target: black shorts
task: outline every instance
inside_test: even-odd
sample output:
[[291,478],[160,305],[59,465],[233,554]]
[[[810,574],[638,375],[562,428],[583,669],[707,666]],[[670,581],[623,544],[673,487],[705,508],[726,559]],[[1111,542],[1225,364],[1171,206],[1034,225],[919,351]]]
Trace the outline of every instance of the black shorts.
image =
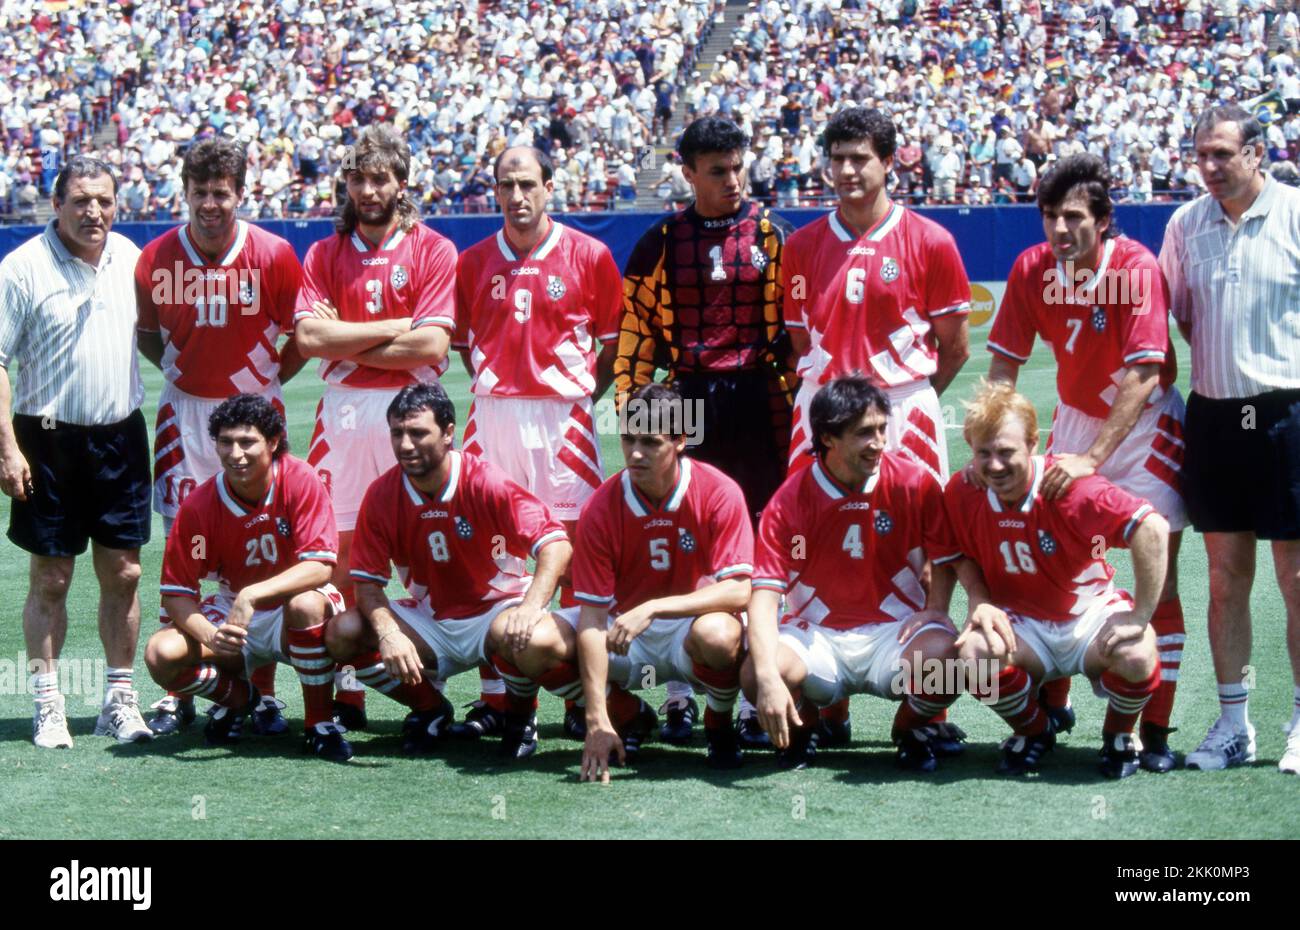
[[25,501],[12,500],[8,538],[16,545],[35,556],[70,557],[85,553],[89,539],[112,549],[139,549],[149,541],[152,524],[151,499],[152,489],[151,462],[146,424],[142,413],[138,410],[117,424],[91,427],[57,422],[52,429],[43,428],[43,418],[19,415],[14,417],[14,431],[18,445],[29,465],[35,492]]
[[686,448],[689,456],[717,467],[740,485],[753,520],[757,523],[758,515],[785,478],[791,419],[791,405],[773,375],[764,370],[755,369],[717,373],[682,373],[673,380],[685,401],[700,401],[704,407],[699,444]]
[[1263,540],[1300,540],[1300,391],[1278,391],[1252,397],[1216,400],[1192,393],[1188,399],[1185,426],[1186,448],[1182,473],[1183,491],[1192,526],[1199,532],[1252,532]]

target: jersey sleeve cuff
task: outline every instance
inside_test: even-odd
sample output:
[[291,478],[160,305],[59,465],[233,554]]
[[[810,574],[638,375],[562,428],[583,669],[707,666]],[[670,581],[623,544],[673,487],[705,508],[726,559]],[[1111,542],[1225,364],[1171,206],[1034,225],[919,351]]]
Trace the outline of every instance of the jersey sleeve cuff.
[[932,310],[929,314],[930,318],[934,318],[952,315],[964,315],[969,314],[970,309],[970,305],[969,301],[964,301],[936,310]]
[[931,561],[935,565],[942,565],[951,563],[959,560],[965,556],[960,552],[954,552],[933,557]]
[[746,563],[736,563],[718,570],[714,574],[715,579],[720,581],[729,578],[741,576],[749,576],[753,574],[753,565]]
[[1126,524],[1123,531],[1123,538],[1125,542],[1128,542],[1138,526],[1149,516],[1156,511],[1149,503],[1145,503],[1135,511]]
[[603,334],[598,334],[596,338],[602,342],[607,342],[617,340],[620,336],[620,330],[616,330],[609,333]]
[[1123,361],[1126,366],[1131,365],[1140,364],[1157,363],[1161,364],[1165,361],[1166,355],[1164,350],[1152,349],[1138,351],[1125,356]]
[[801,321],[796,321],[787,319],[783,321],[786,328],[791,329],[795,328],[803,330],[807,328],[805,324]]
[[349,576],[356,580],[378,584],[384,586],[388,584],[389,580],[389,576],[375,574],[366,572],[359,569],[354,568],[349,571]]
[[337,553],[329,550],[310,550],[299,553],[297,557],[299,561],[315,560],[332,564],[337,563]]
[[179,596],[189,596],[198,599],[200,595],[199,589],[178,585],[172,585],[164,584],[160,586],[160,593],[164,595]]
[[752,581],[752,587],[756,589],[760,588],[772,590],[782,593],[786,593],[788,589],[788,583],[782,579],[767,577],[755,577]]
[[1030,356],[1022,356],[990,340],[986,342],[986,346],[987,350],[993,353],[1001,355],[1018,363],[1023,364],[1028,362]]
[[578,601],[589,606],[609,608],[614,602],[614,596],[601,596],[584,592],[574,591],[574,598]]
[[530,552],[533,558],[537,558],[538,554],[544,547],[553,542],[560,541],[568,541],[567,533],[563,530],[555,530],[544,535],[531,547]]
[[441,326],[450,331],[454,331],[455,327],[455,321],[448,317],[439,315],[427,317],[414,321],[411,328],[414,330],[427,325],[436,325]]

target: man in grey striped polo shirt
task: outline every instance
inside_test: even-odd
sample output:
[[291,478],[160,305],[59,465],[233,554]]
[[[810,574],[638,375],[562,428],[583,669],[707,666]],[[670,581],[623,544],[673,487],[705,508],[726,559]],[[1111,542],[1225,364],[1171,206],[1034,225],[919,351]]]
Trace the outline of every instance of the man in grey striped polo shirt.
[[[42,234],[29,240],[0,262],[0,488],[11,498],[9,540],[30,553],[29,589],[22,616],[34,700],[34,742],[43,748],[70,747],[63,696],[59,693],[57,663],[68,625],[66,601],[76,559],[91,542],[93,563],[100,589],[99,630],[107,661],[107,689],[94,733],[129,742],[152,738],[140,714],[131,678],[139,634],[139,549],[149,540],[151,481],[146,425],[139,409],[144,394],[136,358],[134,269],[140,250],[112,229],[118,183],[107,163],[75,156],[57,176],[52,200],[56,215]],[[10,370],[18,365],[16,386],[11,389]]]
[[1251,647],[1250,594],[1254,579],[1257,539],[1269,540],[1287,616],[1287,637],[1296,690],[1288,741],[1279,769],[1300,774],[1300,191],[1281,185],[1263,170],[1263,128],[1249,112],[1232,105],[1205,111],[1194,130],[1196,161],[1209,193],[1177,210],[1167,228],[1159,261],[1170,284],[1172,313],[1192,349],[1192,392],[1187,406],[1184,493],[1193,527],[1204,534],[1210,573],[1209,632],[1222,711],[1199,748],[1185,758],[1188,769],[1221,769],[1255,760],[1255,733],[1247,718],[1246,676]]

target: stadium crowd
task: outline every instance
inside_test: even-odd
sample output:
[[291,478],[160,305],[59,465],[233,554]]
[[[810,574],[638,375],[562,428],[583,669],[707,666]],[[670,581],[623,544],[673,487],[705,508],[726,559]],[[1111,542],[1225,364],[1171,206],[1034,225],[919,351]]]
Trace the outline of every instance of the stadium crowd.
[[[488,211],[493,196],[485,164],[508,145],[537,143],[557,161],[554,209],[599,209],[636,200],[637,172],[650,145],[666,142],[672,120],[717,113],[734,117],[752,134],[751,176],[756,196],[782,206],[825,202],[815,139],[840,100],[871,102],[893,115],[904,137],[896,165],[898,187],[915,203],[1026,202],[1047,162],[1081,150],[1107,157],[1121,202],[1188,196],[1204,190],[1183,143],[1198,113],[1213,103],[1255,101],[1266,116],[1270,159],[1294,163],[1300,151],[1300,21],[1295,0],[842,0],[767,0],[753,3],[734,28],[732,46],[713,63],[696,60],[725,3],[720,0],[583,0],[472,5],[434,0],[391,7],[371,0],[254,0],[245,3],[153,0],[111,5],[70,4],[58,14],[8,0],[0,4],[0,109],[0,215],[31,220],[70,148],[85,152],[98,129],[112,124],[111,141],[96,151],[121,172],[122,218],[180,217],[179,155],[195,139],[222,133],[249,144],[249,218],[332,214],[338,160],[361,126],[389,120],[413,142],[413,185],[426,213]],[[685,200],[690,191],[670,159],[655,192],[666,202]]]

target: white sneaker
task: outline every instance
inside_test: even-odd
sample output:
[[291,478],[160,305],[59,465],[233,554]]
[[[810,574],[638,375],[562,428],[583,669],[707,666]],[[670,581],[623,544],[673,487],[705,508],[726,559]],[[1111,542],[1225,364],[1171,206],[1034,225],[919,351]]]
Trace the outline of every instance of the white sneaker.
[[1300,725],[1293,724],[1290,728],[1285,750],[1278,764],[1278,768],[1281,773],[1300,775]]
[[1236,729],[1226,717],[1220,717],[1212,726],[1198,749],[1185,757],[1185,768],[1195,770],[1219,770],[1255,761],[1256,755],[1255,728],[1248,723],[1245,731]]
[[53,698],[37,702],[33,716],[33,741],[36,746],[42,748],[72,748],[73,742],[67,726],[64,696],[57,695]]
[[142,742],[152,740],[153,734],[143,719],[139,708],[137,692],[131,690],[113,689],[109,693],[97,720],[94,734],[98,736],[108,735],[115,738],[119,743]]

